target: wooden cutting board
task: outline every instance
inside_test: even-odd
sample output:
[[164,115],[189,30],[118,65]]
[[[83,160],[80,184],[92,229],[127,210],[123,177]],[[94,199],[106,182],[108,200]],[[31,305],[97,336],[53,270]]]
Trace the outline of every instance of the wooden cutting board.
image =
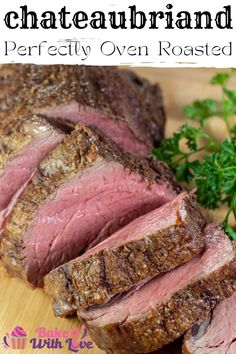
[[[62,330],[69,330],[73,328],[80,328],[80,323],[76,318],[64,319],[54,317],[48,297],[44,293],[42,289],[31,290],[20,280],[9,278],[0,266],[0,280],[1,284],[0,291],[0,354],[11,353],[35,353],[29,340],[36,337],[36,328],[43,327],[48,330],[52,330],[56,328]],[[218,87],[212,87],[209,83],[210,78],[217,71],[214,69],[165,69],[143,68],[135,68],[134,71],[153,82],[159,82],[162,86],[167,114],[168,118],[166,130],[166,136],[176,130],[185,120],[182,111],[182,107],[197,98],[215,97],[219,97],[220,93]],[[10,349],[3,349],[2,340],[7,331],[9,334],[16,325],[23,327],[27,333],[28,337],[28,342],[25,350]],[[45,354],[56,353],[70,353],[63,340],[64,349],[50,349],[44,348],[36,352]],[[214,126],[214,132],[220,137],[225,136],[225,128],[218,122]],[[85,349],[79,350],[79,353],[90,354],[104,353],[94,345],[94,349]],[[216,220],[220,218],[221,211],[216,214]]]

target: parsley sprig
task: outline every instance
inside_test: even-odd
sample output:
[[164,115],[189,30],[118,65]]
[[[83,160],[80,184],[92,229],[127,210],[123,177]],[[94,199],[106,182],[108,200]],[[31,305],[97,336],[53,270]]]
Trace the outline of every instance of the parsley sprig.
[[[211,209],[215,209],[223,204],[228,206],[228,210],[222,224],[226,232],[230,238],[236,240],[236,231],[230,224],[229,220],[231,213],[236,221],[236,125],[230,125],[230,118],[236,114],[236,90],[229,89],[228,84],[233,74],[233,70],[230,72],[224,72],[216,74],[210,81],[212,85],[218,85],[222,92],[222,97],[219,101],[209,98],[202,100],[196,100],[190,105],[184,107],[184,113],[190,121],[194,121],[195,126],[188,123],[180,127],[180,129],[171,136],[163,141],[159,148],[153,150],[153,154],[159,159],[165,161],[172,169],[176,175],[177,180],[189,183],[194,183],[197,189],[197,197],[200,204],[205,207]],[[223,120],[228,131],[228,137],[219,144],[211,134],[206,131],[206,124],[211,118],[217,116]],[[203,155],[199,160],[199,153]]]

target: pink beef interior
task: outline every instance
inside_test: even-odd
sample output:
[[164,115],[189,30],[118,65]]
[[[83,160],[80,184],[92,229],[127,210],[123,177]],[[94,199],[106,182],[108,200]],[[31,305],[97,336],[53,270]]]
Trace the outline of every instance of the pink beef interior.
[[29,279],[34,282],[37,275],[39,280],[52,269],[78,256],[88,247],[108,237],[118,229],[137,217],[175,198],[176,194],[164,184],[150,184],[137,173],[132,173],[119,164],[98,159],[94,165],[61,186],[53,197],[40,207],[34,217],[33,223],[25,235],[25,262],[28,272]]
[[172,294],[183,288],[191,282],[202,277],[212,272],[220,267],[227,261],[232,259],[234,255],[232,244],[223,231],[216,229],[212,224],[206,228],[206,244],[205,249],[202,254],[199,255],[187,263],[163,275],[157,276],[140,288],[119,299],[109,306],[109,305],[94,307],[87,311],[81,311],[80,315],[84,318],[91,319],[93,324],[97,326],[103,326],[107,324],[115,323],[124,321],[128,318],[130,319],[141,315],[172,296]]
[[236,293],[233,296],[219,304],[214,311],[213,314],[212,320],[204,335],[199,338],[194,340],[191,344],[192,353],[197,354],[236,354],[236,323],[235,319],[236,313]]
[[182,205],[183,198],[187,193],[183,193],[170,202],[165,204],[158,208],[136,219],[112,235],[112,236],[100,243],[89,251],[82,255],[79,259],[82,260],[97,252],[101,251],[101,250],[123,245],[128,241],[136,240],[145,236],[143,235],[149,235],[157,232],[161,230],[177,224],[180,217],[184,218],[186,214],[186,210]]
[[45,109],[41,109],[40,113],[50,118],[56,118],[67,119],[74,123],[83,123],[89,126],[93,126],[98,128],[108,136],[114,140],[120,147],[127,151],[140,155],[145,155],[151,150],[151,146],[150,146],[136,138],[125,122],[123,124],[119,121],[106,116],[106,115],[91,109],[92,108],[81,107],[75,102],[68,105],[60,105],[56,107],[50,107]]
[[10,212],[14,205],[18,197],[23,191],[27,184],[31,179],[42,159],[63,140],[63,134],[60,134],[50,128],[44,131],[40,131],[40,134],[36,134],[36,136],[9,160],[3,172],[0,176],[0,230],[6,217]]

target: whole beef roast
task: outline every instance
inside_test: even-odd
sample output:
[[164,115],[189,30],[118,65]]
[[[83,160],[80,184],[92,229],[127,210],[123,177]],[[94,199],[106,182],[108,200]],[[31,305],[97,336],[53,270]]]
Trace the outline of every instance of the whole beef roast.
[[42,284],[43,277],[54,268],[78,256],[88,248],[108,237],[118,229],[139,216],[146,213],[175,198],[181,189],[175,182],[172,174],[165,164],[157,161],[151,168],[146,158],[137,158],[127,153],[122,153],[117,146],[104,136],[95,133],[88,128],[82,126],[65,138],[64,142],[56,147],[41,163],[32,181],[18,200],[8,219],[3,236],[2,248],[3,262],[9,273],[23,278],[34,285]]
[[0,89],[3,88],[0,98],[0,110],[3,117],[15,110],[23,114],[29,112],[39,113],[51,118],[67,120],[73,123],[82,122],[89,126],[94,126],[98,128],[111,138],[125,150],[141,155],[148,153],[153,146],[159,143],[163,136],[165,121],[165,117],[160,89],[158,85],[152,85],[146,81],[139,78],[134,74],[123,72],[113,67],[97,67],[61,65],[24,65],[11,64],[3,65],[0,71]]
[[216,307],[212,314],[209,315],[203,322],[199,324],[195,324],[192,328],[186,335],[184,343],[183,352],[185,354],[236,354],[236,323],[235,319],[236,311],[236,292],[231,297],[225,300]]
[[64,316],[72,313],[77,308],[86,308],[93,305],[106,303],[114,296],[128,290],[139,282],[171,269],[189,260],[203,249],[204,245],[202,230],[205,222],[196,204],[194,195],[185,193],[179,195],[176,199],[149,213],[138,218],[80,257],[54,270],[45,277],[45,289],[51,298],[56,315]]
[[86,324],[90,331],[91,336],[98,346],[109,353],[144,353],[158,349],[182,335],[195,323],[205,318],[209,312],[223,299],[232,295],[236,288],[236,249],[221,229],[212,225],[207,227],[205,231],[206,243],[205,250],[200,254],[187,263],[169,272],[154,278],[144,285],[114,300],[110,304],[95,306],[87,310],[79,310],[78,314]]
[[34,174],[38,165],[45,156],[63,140],[64,134],[47,122],[44,118],[37,116],[27,116],[21,117],[15,116],[10,119],[2,120],[0,126],[0,233],[1,231],[5,220],[16,201],[18,197],[22,192]]

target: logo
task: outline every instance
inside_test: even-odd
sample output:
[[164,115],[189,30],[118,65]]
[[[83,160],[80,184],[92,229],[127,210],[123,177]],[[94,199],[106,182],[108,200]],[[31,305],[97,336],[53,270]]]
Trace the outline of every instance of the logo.
[[5,349],[25,349],[27,344],[33,349],[65,349],[69,352],[76,353],[80,352],[85,349],[93,349],[93,342],[88,339],[87,336],[88,332],[86,326],[82,325],[81,329],[77,328],[72,328],[68,330],[61,330],[57,328],[49,329],[42,327],[37,328],[35,336],[27,339],[27,334],[25,330],[20,326],[16,326],[10,333],[6,333],[3,339],[2,344]]
[[16,326],[9,335],[9,333],[7,333],[3,338],[3,346],[7,349],[25,349],[27,342],[27,334],[25,330],[21,327],[20,326]]

